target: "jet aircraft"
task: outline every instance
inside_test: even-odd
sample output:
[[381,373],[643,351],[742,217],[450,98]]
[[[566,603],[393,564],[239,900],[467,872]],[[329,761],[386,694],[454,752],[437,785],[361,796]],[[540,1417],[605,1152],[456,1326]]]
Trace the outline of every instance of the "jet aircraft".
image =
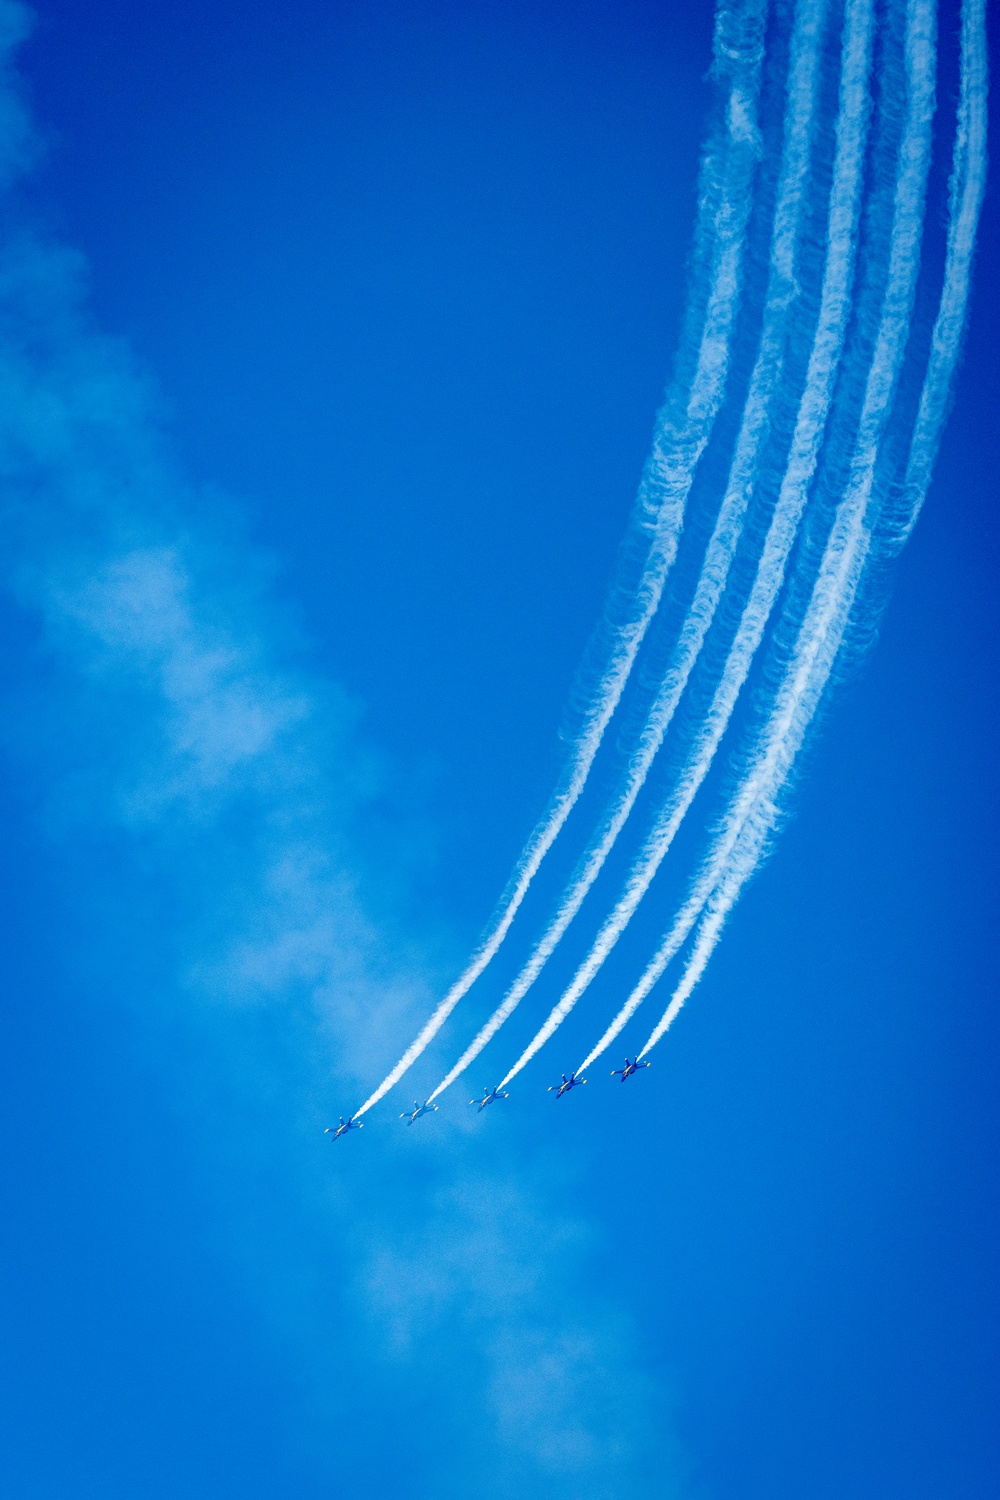
[[480,1100],[475,1099],[468,1101],[472,1104],[478,1105],[478,1110],[481,1111],[490,1103],[501,1098],[507,1099],[510,1095],[498,1086],[491,1091],[488,1088],[484,1090],[484,1097]]
[[624,1067],[620,1070],[612,1070],[612,1076],[620,1076],[622,1082],[639,1070],[649,1067],[651,1065],[649,1061],[644,1061],[637,1058],[631,1061],[626,1055]]
[[354,1117],[350,1117],[345,1121],[341,1116],[339,1126],[335,1127],[327,1127],[324,1133],[332,1133],[333,1140],[337,1140],[336,1139],[352,1130],[363,1128],[363,1121],[355,1120]]
[[405,1111],[398,1117],[401,1119],[406,1119],[409,1126],[424,1114],[428,1112],[434,1112],[438,1110],[438,1106],[426,1100],[421,1106],[415,1099],[413,1109],[410,1113]]
[[578,1078],[575,1073],[571,1073],[568,1078],[564,1073],[562,1076],[562,1081],[560,1085],[554,1085],[550,1086],[548,1092],[556,1091],[557,1098],[562,1097],[563,1094],[587,1082],[587,1080]]

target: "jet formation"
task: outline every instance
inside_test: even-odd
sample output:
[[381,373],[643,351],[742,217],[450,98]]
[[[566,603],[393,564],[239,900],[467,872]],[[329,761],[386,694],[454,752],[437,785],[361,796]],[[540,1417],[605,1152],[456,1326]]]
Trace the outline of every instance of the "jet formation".
[[[569,1075],[561,1074],[561,1082],[550,1086],[548,1092],[555,1092],[557,1098],[586,1083],[587,1079],[578,1077],[575,1072]],[[362,1128],[363,1122],[352,1117],[340,1117],[339,1125],[328,1127],[324,1133],[331,1134],[334,1141],[352,1130]],[[469,1100],[470,1105],[476,1105],[480,1112],[490,1104],[500,1099],[510,1098],[508,1092],[498,1086],[493,1089],[485,1088],[482,1098]],[[620,1078],[622,1082],[638,1071],[651,1065],[649,1061],[625,1057],[623,1068],[612,1071],[612,1076]],[[426,1100],[422,1105],[415,1099],[412,1111],[405,1111],[398,1116],[410,1125],[424,1114],[438,1111],[438,1106]]]

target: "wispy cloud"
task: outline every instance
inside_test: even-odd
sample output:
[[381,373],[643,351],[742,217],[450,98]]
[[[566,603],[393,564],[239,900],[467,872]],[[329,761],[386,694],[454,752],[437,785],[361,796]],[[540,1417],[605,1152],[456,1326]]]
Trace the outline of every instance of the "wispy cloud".
[[[36,630],[25,684],[7,697],[4,736],[21,785],[32,787],[73,887],[69,898],[84,929],[77,962],[162,1036],[183,1032],[184,1044],[160,1048],[179,1097],[228,1196],[218,1204],[251,1300],[298,1353],[314,1463],[342,1395],[345,1364],[362,1387],[381,1363],[404,1370],[435,1334],[438,1361],[473,1369],[476,1379],[452,1382],[451,1408],[438,1412],[441,1493],[466,1487],[447,1468],[475,1430],[498,1473],[515,1477],[521,1493],[540,1493],[558,1471],[594,1500],[620,1492],[606,1465],[644,1452],[656,1403],[625,1314],[588,1291],[587,1234],[544,1203],[544,1185],[467,1163],[463,1134],[423,1138],[427,1192],[413,1188],[406,1139],[366,1130],[363,1156],[332,1155],[319,1130],[332,1094],[384,1069],[440,977],[401,924],[373,918],[365,893],[378,876],[361,848],[354,822],[377,780],[356,728],[357,709],[319,673],[267,582],[268,566],[241,540],[230,509],[177,479],[156,420],[156,399],[124,348],[92,327],[80,259],[36,235],[18,211],[0,246],[0,470],[8,586]],[[0,162],[23,167],[33,149],[10,78],[0,92]],[[634,1495],[671,1494],[660,1432],[657,1479],[629,1481]],[[0,4],[0,36],[10,47],[25,30],[22,10]],[[329,1261],[342,1272],[331,1288]]]
[[[655,1455],[658,1474],[679,1474],[678,1458],[659,1422],[650,1430],[654,1412],[662,1417],[662,1398],[620,1352],[631,1347],[634,1335],[620,1312],[569,1296],[559,1284],[568,1264],[585,1252],[591,1235],[584,1225],[551,1215],[518,1179],[471,1173],[436,1196],[433,1217],[378,1254],[365,1271],[365,1293],[373,1304],[382,1306],[396,1349],[418,1361],[458,1316],[478,1345],[471,1364],[483,1377],[488,1403],[507,1450],[504,1471],[526,1477],[526,1465],[572,1486],[574,1492],[594,1497],[621,1493],[622,1476],[616,1465],[626,1465],[643,1493],[643,1473]],[[436,1239],[445,1228],[443,1252]]]

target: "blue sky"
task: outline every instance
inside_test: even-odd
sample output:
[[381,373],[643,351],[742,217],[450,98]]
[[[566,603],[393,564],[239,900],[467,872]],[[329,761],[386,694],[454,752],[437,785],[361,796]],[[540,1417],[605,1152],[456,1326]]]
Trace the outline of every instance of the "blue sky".
[[[599,611],[678,334],[712,40],[709,5],[102,5],[41,4],[20,65],[41,137],[40,159],[16,209],[86,261],[47,265],[37,284],[55,349],[45,370],[114,433],[114,462],[33,414],[35,439],[73,502],[18,488],[3,591],[4,1188],[1,1475],[18,1500],[375,1496],[540,1495],[567,1478],[584,1497],[989,1497],[997,1488],[995,869],[997,720],[996,197],[986,195],[966,355],[927,506],[900,562],[875,650],[826,715],[775,855],[744,897],[706,978],[649,1071],[621,1091],[600,1063],[589,1088],[556,1106],[545,1091],[618,994],[614,968],[586,1014],[521,1077],[508,1105],[469,1122],[466,1104],[510,1053],[477,1066],[412,1134],[395,1117],[452,1060],[450,1039],[335,1152],[320,1131],[374,1083],[465,959],[552,784],[573,673]],[[621,971],[664,926],[644,912]],[[500,978],[470,1003],[477,1022],[499,994]],[[511,1027],[526,1042],[541,1005]]]

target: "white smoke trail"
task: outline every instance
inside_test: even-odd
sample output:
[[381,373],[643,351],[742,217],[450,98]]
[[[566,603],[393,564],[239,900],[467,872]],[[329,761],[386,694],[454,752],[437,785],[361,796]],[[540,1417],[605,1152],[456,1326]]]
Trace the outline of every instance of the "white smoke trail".
[[[961,90],[951,183],[951,208],[943,287],[903,485],[910,500],[910,517],[896,540],[905,540],[919,512],[930,479],[964,331],[976,233],[986,180],[988,58],[985,23],[985,0],[963,0]],[[772,756],[750,812],[743,818],[738,839],[720,876],[717,860],[711,863],[717,881],[709,896],[703,880],[698,883],[706,909],[683,975],[664,1014],[639,1055],[644,1055],[661,1039],[702,976],[731,909],[760,861],[778,814],[777,799],[832,668],[861,576],[868,537],[866,533],[856,561],[850,566],[850,593],[814,667],[798,715],[788,720],[780,750]]]
[[726,489],[693,598],[668,671],[658,691],[618,793],[601,822],[546,929],[500,1003],[429,1099],[437,1099],[466,1069],[501,1028],[539,976],[584,901],[633,808],[689,678],[723,594],[753,488],[755,465],[768,430],[771,402],[781,379],[788,325],[798,294],[795,273],[795,256],[810,165],[810,151],[817,100],[822,37],[829,0],[799,0],[791,39],[782,161],[779,174],[761,338]]
[[[750,595],[696,746],[671,798],[664,804],[630,873],[624,891],[566,991],[507,1077],[513,1077],[553,1034],[595,976],[642,900],[709,768],[733,710],[784,577],[785,567],[808,495],[822,439],[849,316],[869,106],[868,93],[873,18],[871,0],[850,0],[845,13],[840,108],[827,231],[828,247],[816,329],[787,466]],[[632,1011],[619,1015],[586,1064],[603,1051],[627,1020]]]
[[985,0],[963,0],[960,96],[950,189],[950,212],[943,291],[931,339],[928,367],[923,385],[903,487],[903,516],[892,516],[884,546],[896,552],[905,544],[918,518],[928,488],[951,393],[953,376],[964,332],[974,249],[987,172],[987,121],[988,55],[985,26]]
[[636,502],[637,530],[654,534],[638,586],[630,598],[626,621],[613,627],[608,657],[575,740],[560,784],[524,848],[492,920],[467,965],[399,1061],[355,1113],[355,1119],[379,1102],[420,1056],[499,949],[537,871],[582,792],[606,728],[617,707],[640,646],[660,601],[666,577],[675,557],[688,492],[723,399],[728,374],[730,342],[740,299],[742,266],[755,163],[759,155],[759,134],[756,120],[767,0],[738,0],[718,6],[714,40],[715,72],[730,79],[723,146],[716,165],[714,143],[704,157],[697,236],[711,265],[711,278],[700,332],[689,307],[684,334],[696,349],[693,375],[684,374],[692,356],[682,345],[677,361],[678,373],[660,415]]

